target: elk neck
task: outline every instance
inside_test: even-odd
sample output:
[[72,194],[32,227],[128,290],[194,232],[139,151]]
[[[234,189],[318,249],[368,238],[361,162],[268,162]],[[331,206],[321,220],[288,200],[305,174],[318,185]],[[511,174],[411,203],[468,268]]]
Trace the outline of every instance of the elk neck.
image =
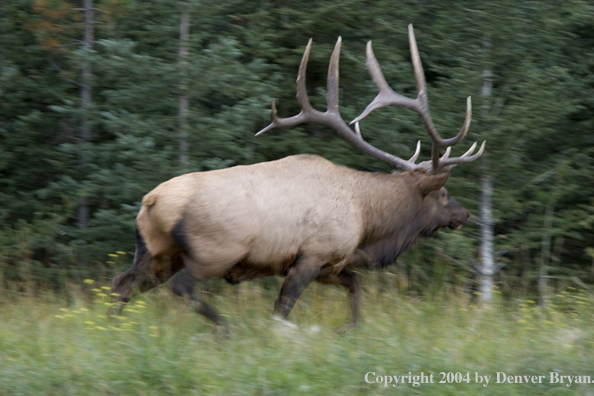
[[430,217],[425,208],[423,197],[414,186],[418,176],[418,172],[405,172],[397,174],[371,174],[367,173],[360,178],[358,189],[363,215],[363,235],[358,249],[363,250],[367,256],[383,267],[394,263],[399,255],[411,246],[417,243],[431,225]]

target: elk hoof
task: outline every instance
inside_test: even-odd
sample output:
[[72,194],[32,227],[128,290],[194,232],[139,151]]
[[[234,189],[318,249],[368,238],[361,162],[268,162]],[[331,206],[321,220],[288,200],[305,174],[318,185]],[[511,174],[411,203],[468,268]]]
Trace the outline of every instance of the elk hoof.
[[273,315],[272,318],[272,320],[277,322],[291,329],[297,329],[298,327],[297,325],[280,317],[281,316]]
[[312,325],[309,331],[310,334],[317,334],[321,332],[322,328],[318,325]]

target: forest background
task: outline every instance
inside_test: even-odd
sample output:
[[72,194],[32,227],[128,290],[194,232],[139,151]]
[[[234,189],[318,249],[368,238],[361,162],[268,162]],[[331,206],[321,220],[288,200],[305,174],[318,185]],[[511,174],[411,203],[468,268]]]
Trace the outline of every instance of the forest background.
[[[338,36],[342,36],[340,95],[341,114],[347,122],[357,116],[378,93],[365,68],[365,44],[372,39],[375,53],[389,83],[397,92],[415,98],[416,88],[408,46],[407,25],[413,22],[426,75],[433,118],[442,136],[454,136],[462,125],[467,95],[473,98],[474,116],[465,147],[453,149],[459,156],[472,140],[487,141],[487,151],[477,163],[455,167],[446,187],[474,215],[462,231],[441,233],[403,257],[391,270],[406,293],[421,293],[428,279],[473,290],[497,284],[505,295],[547,295],[552,287],[575,285],[585,288],[594,282],[594,5],[588,1],[373,1],[365,0],[305,1],[162,1],[108,0],[79,2],[59,0],[12,0],[0,3],[0,278],[2,285],[43,285],[59,290],[70,280],[107,279],[131,264],[134,242],[134,220],[143,195],[160,183],[176,175],[277,159],[297,153],[316,153],[332,161],[366,171],[390,171],[386,166],[360,152],[318,124],[274,131],[255,139],[254,133],[269,123],[271,100],[276,101],[281,117],[298,113],[294,84],[300,59],[309,37],[314,39],[306,78],[313,106],[325,110],[325,81],[330,54]],[[389,108],[377,111],[361,123],[364,138],[373,145],[404,158],[411,156],[419,138],[423,143],[422,157],[429,158],[429,140],[416,114],[403,109]]]

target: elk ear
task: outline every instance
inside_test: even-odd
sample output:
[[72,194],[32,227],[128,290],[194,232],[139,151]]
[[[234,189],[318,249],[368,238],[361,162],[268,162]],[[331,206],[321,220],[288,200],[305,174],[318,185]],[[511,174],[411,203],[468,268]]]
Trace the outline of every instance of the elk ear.
[[426,175],[419,180],[415,183],[415,187],[420,191],[423,196],[427,195],[430,192],[442,188],[445,184],[449,176],[449,172],[436,175]]

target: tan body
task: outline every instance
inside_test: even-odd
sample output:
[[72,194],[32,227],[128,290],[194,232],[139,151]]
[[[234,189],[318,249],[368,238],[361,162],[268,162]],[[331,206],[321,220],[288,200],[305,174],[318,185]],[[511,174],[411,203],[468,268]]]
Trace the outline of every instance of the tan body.
[[221,275],[240,262],[251,266],[268,268],[280,276],[296,257],[302,255],[322,256],[330,264],[335,264],[351,254],[363,238],[365,223],[363,211],[368,210],[358,187],[364,182],[366,174],[336,165],[320,157],[299,154],[276,161],[207,172],[197,172],[180,176],[163,183],[144,197],[143,206],[137,218],[137,225],[152,256],[171,255],[179,248],[170,233],[177,224],[182,224],[187,244],[192,248],[187,252],[192,263],[187,269],[197,281]]

